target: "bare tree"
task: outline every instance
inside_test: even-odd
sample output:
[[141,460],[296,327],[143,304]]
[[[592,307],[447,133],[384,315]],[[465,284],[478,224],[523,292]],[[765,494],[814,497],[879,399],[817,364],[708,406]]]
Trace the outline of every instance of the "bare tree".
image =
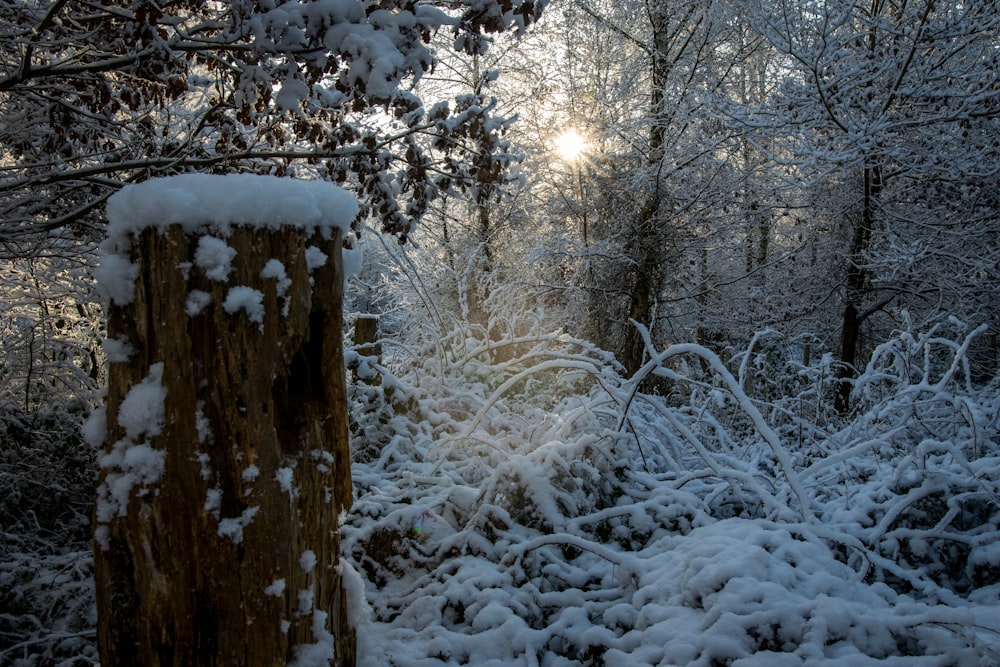
[[[995,191],[1000,165],[1000,148],[994,139],[1000,104],[996,36],[1000,21],[990,5],[928,0],[913,2],[871,1],[810,3],[754,2],[753,26],[783,56],[780,89],[751,109],[729,106],[730,115],[752,131],[758,146],[778,147],[767,154],[778,162],[793,166],[803,187],[838,187],[835,208],[820,215],[840,217],[838,293],[841,305],[839,357],[841,378],[849,379],[865,345],[863,327],[890,307],[926,313],[952,312],[962,317],[994,317],[996,276],[988,267],[996,262]],[[846,410],[851,384],[841,384],[839,406]],[[971,272],[979,278],[962,279]]]
[[[614,4],[576,2],[576,14],[593,36],[594,50],[584,61],[601,58],[597,71],[576,83],[604,114],[592,114],[599,122],[598,147],[590,158],[595,168],[586,175],[593,181],[595,211],[591,237],[596,246],[590,304],[597,341],[612,348],[627,370],[633,372],[643,363],[644,342],[630,320],[651,328],[658,338],[702,337],[701,315],[681,315],[682,310],[699,311],[699,296],[707,293],[713,280],[706,266],[716,264],[715,249],[719,247],[711,221],[732,189],[733,166],[724,159],[730,134],[707,113],[714,96],[724,92],[749,44],[738,39],[737,26],[723,4],[681,1]],[[632,55],[628,62],[615,61],[623,52]]]

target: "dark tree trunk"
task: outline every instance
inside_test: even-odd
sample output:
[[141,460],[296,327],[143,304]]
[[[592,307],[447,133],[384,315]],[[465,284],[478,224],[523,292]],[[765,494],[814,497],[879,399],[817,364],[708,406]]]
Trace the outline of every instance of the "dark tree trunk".
[[[629,319],[651,328],[654,308],[662,286],[664,272],[662,268],[664,257],[663,238],[664,234],[661,213],[660,169],[667,122],[666,117],[664,90],[671,69],[667,56],[670,51],[670,36],[666,29],[667,21],[664,9],[655,4],[650,18],[654,33],[655,48],[651,54],[650,68],[651,80],[649,154],[648,167],[653,174],[653,186],[639,212],[631,233],[627,255],[636,261],[630,296]],[[619,354],[627,375],[633,375],[642,365],[645,351],[644,342],[638,330],[629,324]]]
[[840,363],[837,367],[836,376],[839,381],[834,407],[842,414],[848,413],[852,384],[850,380],[854,377],[861,340],[861,326],[872,310],[864,310],[864,305],[871,292],[867,272],[863,265],[877,219],[877,208],[882,186],[881,169],[877,166],[867,166],[863,172],[863,195],[860,221],[854,227],[850,246],[845,284],[845,304],[842,319],[839,359]]
[[[653,311],[662,281],[662,271],[657,264],[661,254],[654,249],[650,249],[645,252],[642,263],[636,272],[634,284],[630,297],[629,319],[649,327],[652,323]],[[628,376],[633,375],[643,364],[645,349],[645,343],[636,327],[630,325],[626,330],[620,358]]]
[[[334,665],[353,665],[355,646],[340,575],[338,515],[352,504],[342,337],[342,291],[341,238],[308,238],[301,229],[260,230],[236,226],[224,242],[237,252],[228,281],[209,280],[194,262],[199,239],[172,225],[165,233],[148,227],[133,247],[133,261],[139,267],[134,304],[110,307],[108,339],[126,339],[133,350],[128,360],[110,364],[107,408],[106,460],[100,477],[95,548],[99,647],[102,666],[284,665],[296,658],[296,647],[315,643],[335,651]],[[136,437],[121,424],[120,410],[130,391],[159,373],[164,391],[162,428]],[[252,321],[245,309],[229,313],[223,305],[233,286],[245,286],[262,292],[263,322]],[[141,460],[128,462],[144,450],[138,441],[164,456],[160,478],[143,479]],[[282,262],[290,283],[282,295],[274,278],[261,278],[262,267],[272,258]],[[211,303],[194,315],[185,304],[194,289],[211,295]],[[329,258],[321,267],[308,270],[305,249],[316,245]],[[113,462],[115,448],[126,451],[124,461]]]

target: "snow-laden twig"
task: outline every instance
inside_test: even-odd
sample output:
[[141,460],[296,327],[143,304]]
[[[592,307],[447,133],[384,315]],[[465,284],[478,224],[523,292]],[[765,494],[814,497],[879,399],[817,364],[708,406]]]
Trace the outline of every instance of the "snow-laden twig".
[[815,518],[811,508],[810,498],[798,477],[793,464],[779,437],[770,427],[760,412],[743,390],[741,385],[725,366],[716,354],[703,346],[695,344],[675,344],[659,352],[655,351],[647,329],[638,322],[631,321],[639,330],[650,354],[650,360],[639,369],[630,381],[633,395],[643,380],[650,375],[657,375],[677,380],[685,379],[663,366],[671,358],[686,355],[697,356],[707,363],[711,369],[723,382],[741,409],[751,420],[758,433],[770,447],[779,464],[782,471],[799,503],[799,510],[806,522],[813,522]]
[[502,565],[508,566],[518,559],[523,558],[526,553],[549,545],[564,546],[569,546],[593,553],[599,557],[620,567],[628,568],[632,572],[637,572],[641,569],[637,560],[626,554],[618,552],[599,544],[572,534],[564,533],[559,533],[540,536],[525,542],[512,546],[501,562]]
[[508,391],[526,378],[539,373],[555,370],[577,370],[595,376],[600,376],[601,370],[589,361],[570,359],[552,359],[540,363],[514,374],[499,386],[484,402],[482,406],[464,428],[459,433],[442,439],[435,446],[439,449],[447,447],[439,456],[439,463],[434,467],[434,472],[440,469],[441,464],[446,460],[458,443],[467,438],[478,428],[488,412]]
[[698,454],[701,458],[719,478],[740,484],[745,486],[761,499],[764,505],[768,507],[772,514],[777,517],[787,517],[793,514],[789,508],[761,486],[751,474],[730,468],[724,468],[716,461],[714,456],[691,430],[677,419],[676,415],[660,401],[649,401],[654,410],[666,420],[670,425]]
[[741,387],[746,387],[748,370],[758,343],[762,339],[767,336],[781,335],[773,329],[769,328],[762,331],[755,332],[749,344],[743,353],[738,372],[738,381]]

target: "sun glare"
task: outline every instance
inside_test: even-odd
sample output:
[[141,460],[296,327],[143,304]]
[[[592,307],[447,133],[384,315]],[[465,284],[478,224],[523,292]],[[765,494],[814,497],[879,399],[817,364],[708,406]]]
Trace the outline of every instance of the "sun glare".
[[568,129],[555,139],[557,151],[564,160],[571,162],[578,158],[585,150],[587,146],[585,139],[574,129]]

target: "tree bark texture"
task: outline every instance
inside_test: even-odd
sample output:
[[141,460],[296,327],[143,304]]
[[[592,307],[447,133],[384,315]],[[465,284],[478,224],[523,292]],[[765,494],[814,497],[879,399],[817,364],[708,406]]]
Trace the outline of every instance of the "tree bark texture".
[[[342,271],[339,234],[325,239],[292,227],[269,230],[235,226],[223,241],[236,252],[226,279],[210,278],[195,260],[199,239],[174,225],[163,231],[147,227],[134,241],[132,262],[139,267],[133,304],[110,306],[108,336],[132,346],[128,359],[110,363],[105,454],[99,484],[95,570],[99,619],[98,638],[102,666],[276,666],[335,653],[332,665],[353,665],[355,657],[354,631],[348,626],[339,555],[339,516],[352,503],[342,331]],[[162,428],[145,432],[145,446],[163,456],[162,475],[152,481],[130,471],[127,451],[121,464],[108,463],[116,443],[131,442],[120,410],[135,387],[149,381],[152,369],[157,369],[164,392]],[[230,298],[236,285],[260,291],[263,314],[259,322]],[[111,517],[100,517],[102,500],[123,490],[126,497]],[[260,275],[271,258],[281,261],[288,281]],[[306,261],[310,245],[328,256],[320,267]],[[199,311],[191,296],[208,294],[212,300]]]

